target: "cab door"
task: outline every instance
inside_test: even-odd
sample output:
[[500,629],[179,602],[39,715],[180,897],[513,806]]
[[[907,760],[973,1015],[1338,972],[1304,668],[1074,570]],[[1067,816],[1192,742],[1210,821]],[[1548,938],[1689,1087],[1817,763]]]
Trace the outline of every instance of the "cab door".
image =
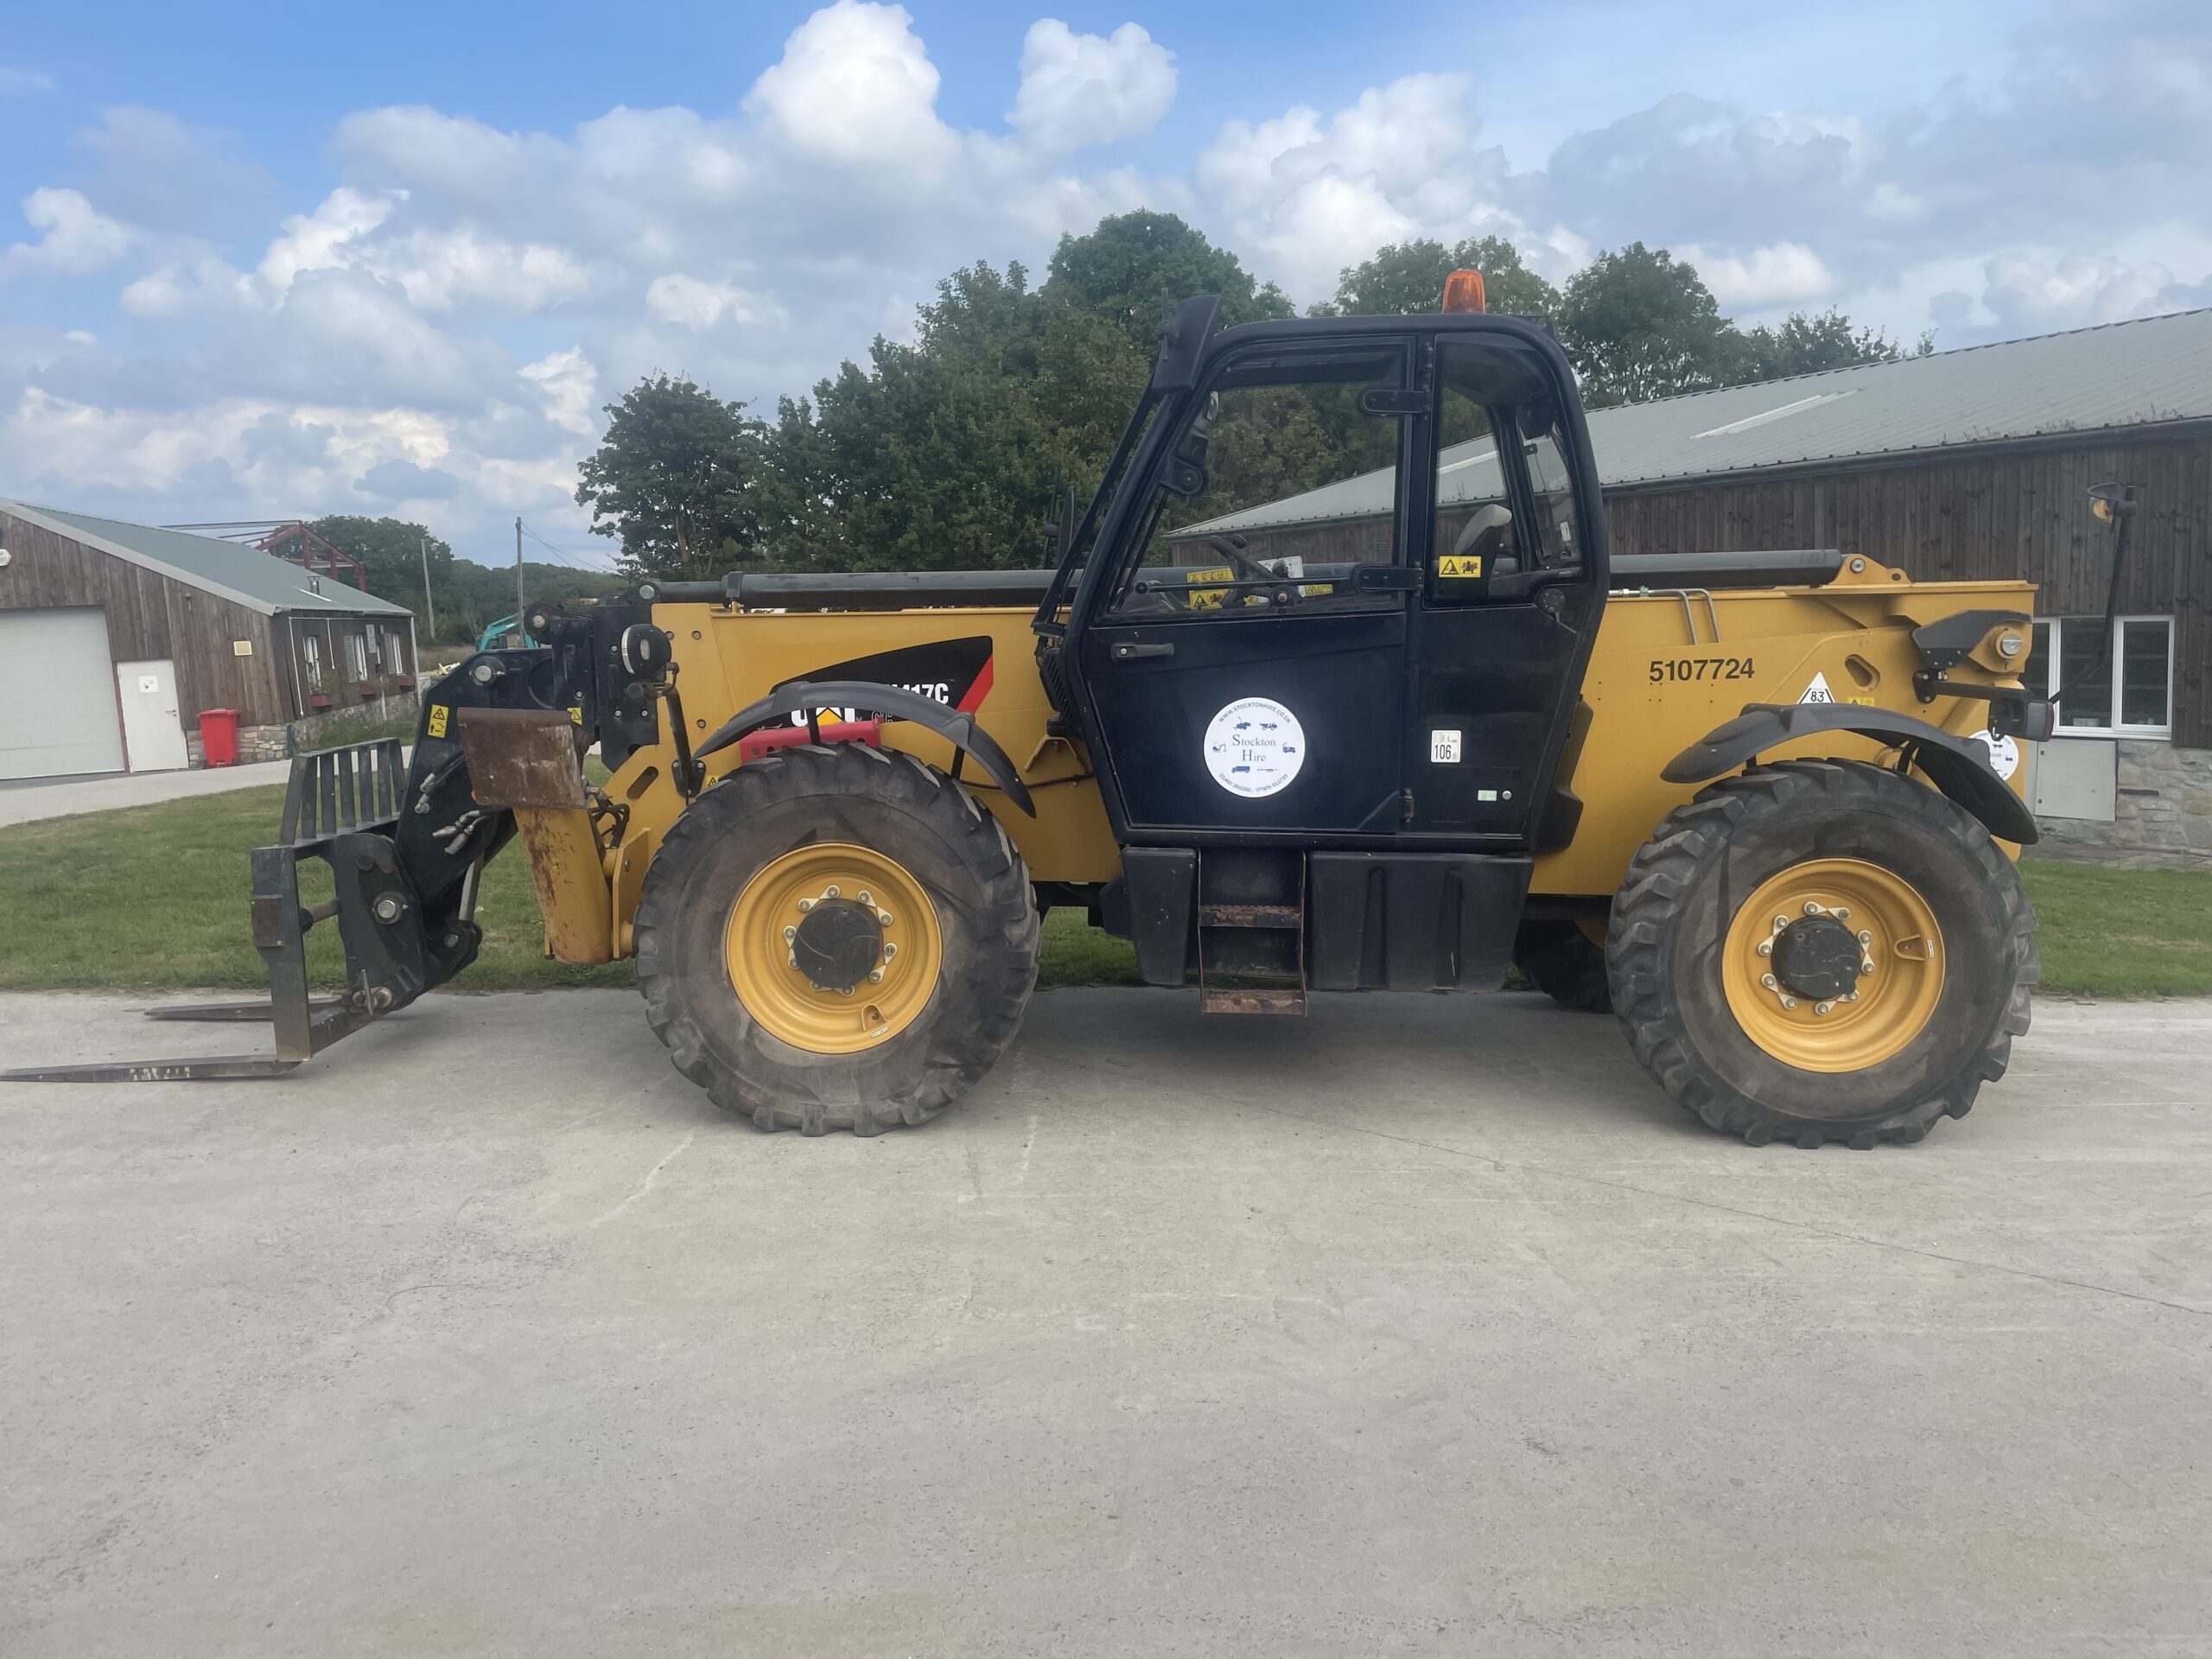
[[1402,753],[1412,571],[1407,557],[1410,432],[1413,351],[1409,337],[1338,335],[1294,346],[1265,342],[1224,354],[1195,391],[1172,410],[1122,543],[1086,589],[1086,619],[1071,642],[1094,727],[1092,751],[1122,839],[1138,844],[1392,837],[1403,822]]
[[1513,340],[1478,335],[1439,338],[1433,360],[1432,439],[1421,462],[1431,532],[1420,560],[1421,588],[1412,622],[1406,740],[1408,835],[1502,852],[1529,849],[1573,830],[1573,803],[1554,798],[1553,777],[1572,728],[1605,594],[1606,561],[1603,519],[1586,509],[1597,498],[1579,411],[1542,354]]

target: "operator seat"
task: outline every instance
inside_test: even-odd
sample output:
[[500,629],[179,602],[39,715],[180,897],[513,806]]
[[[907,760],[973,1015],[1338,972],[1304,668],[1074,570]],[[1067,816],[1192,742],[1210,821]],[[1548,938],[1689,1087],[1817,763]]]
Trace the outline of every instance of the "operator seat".
[[1452,549],[1454,556],[1479,555],[1484,557],[1483,569],[1495,575],[1514,574],[1521,569],[1521,562],[1512,550],[1513,513],[1503,503],[1491,502],[1476,510],[1460,532]]

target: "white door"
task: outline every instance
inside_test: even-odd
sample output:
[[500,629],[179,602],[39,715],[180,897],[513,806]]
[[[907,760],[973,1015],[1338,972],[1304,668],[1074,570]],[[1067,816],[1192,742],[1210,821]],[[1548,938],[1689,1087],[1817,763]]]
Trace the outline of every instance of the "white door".
[[122,771],[124,759],[104,610],[76,607],[0,612],[0,779],[36,778]]
[[116,669],[117,689],[130,769],[134,772],[185,769],[189,764],[185,733],[180,717],[173,662],[164,659],[118,664]]

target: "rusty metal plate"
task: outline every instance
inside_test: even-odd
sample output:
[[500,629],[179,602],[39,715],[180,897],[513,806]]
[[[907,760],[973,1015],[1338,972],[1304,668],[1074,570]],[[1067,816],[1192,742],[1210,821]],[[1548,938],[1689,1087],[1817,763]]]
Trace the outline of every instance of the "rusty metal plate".
[[1198,919],[1201,926],[1282,929],[1295,929],[1303,926],[1303,913],[1298,906],[1254,904],[1245,905],[1209,904],[1199,906]]
[[474,798],[481,805],[501,808],[583,809],[586,804],[573,723],[562,710],[458,709],[461,741],[470,772]]
[[1201,1012],[1206,1014],[1305,1014],[1307,1006],[1306,993],[1300,989],[1230,989],[1206,988],[1201,990]]

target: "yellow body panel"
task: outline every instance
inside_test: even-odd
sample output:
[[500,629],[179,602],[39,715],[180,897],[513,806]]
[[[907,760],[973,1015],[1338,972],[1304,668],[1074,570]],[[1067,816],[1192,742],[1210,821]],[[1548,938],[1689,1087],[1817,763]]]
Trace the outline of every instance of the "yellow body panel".
[[[1610,598],[1582,691],[1591,719],[1561,765],[1560,782],[1585,802],[1573,844],[1536,859],[1532,893],[1608,899],[1635,852],[1668,811],[1696,791],[1661,779],[1669,760],[1752,702],[1798,702],[1820,677],[1835,699],[1906,711],[1961,735],[1986,726],[1986,702],[1949,697],[1923,706],[1915,695],[1913,628],[1966,609],[2033,613],[2034,588],[2020,582],[1916,583],[1872,560],[1856,560],[1835,582],[1821,588],[1622,594]],[[1017,766],[1038,809],[1033,819],[1009,804],[970,762],[963,775],[1020,849],[1033,880],[1101,883],[1119,874],[1119,854],[1082,745],[1047,734],[1051,709],[1036,669],[1028,608],[984,607],[854,613],[745,612],[726,605],[658,606],[654,620],[672,636],[678,689],[693,743],[778,685],[830,664],[937,639],[987,634],[993,639],[992,681],[977,717]],[[658,747],[633,753],[607,785],[608,798],[632,809],[622,843],[607,851],[604,879],[612,885],[611,950],[629,954],[631,924],[646,864],[684,803],[669,780],[670,753]],[[949,772],[953,755],[946,741],[909,721],[886,725],[883,741]],[[2010,684],[2025,644],[2023,628],[2020,650],[2009,660],[1996,652],[1997,630],[1952,677]],[[1847,734],[1826,734],[1773,753],[1880,759],[1881,745]],[[712,778],[741,763],[734,747],[709,759]]]

